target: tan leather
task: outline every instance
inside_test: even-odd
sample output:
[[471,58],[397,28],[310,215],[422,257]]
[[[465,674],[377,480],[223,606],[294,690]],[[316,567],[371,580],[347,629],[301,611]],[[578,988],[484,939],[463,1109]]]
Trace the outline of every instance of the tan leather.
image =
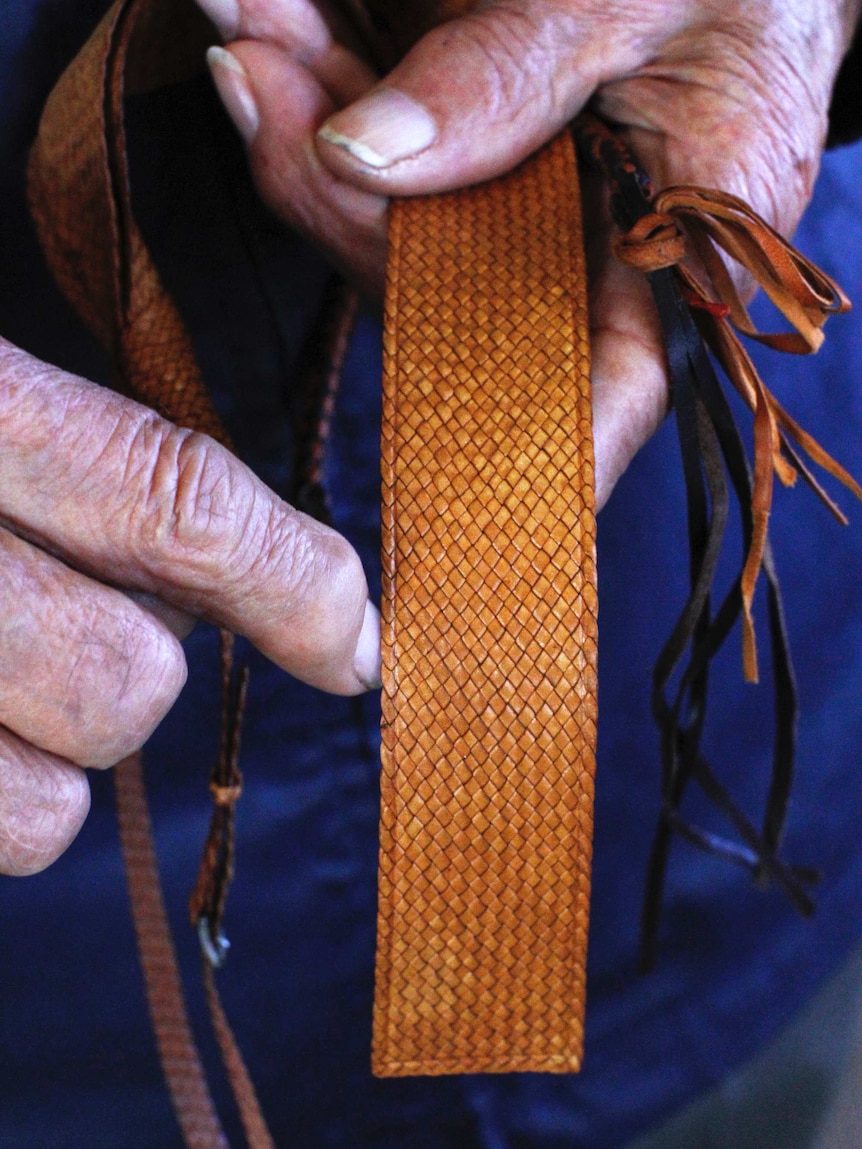
[[571,139],[566,134],[506,178],[462,192],[393,204],[386,318],[383,444],[384,610],[383,762],[379,916],[373,1068],[377,1074],[576,1070],[582,1051],[596,709],[596,633],[595,534],[586,297],[577,172]]
[[[596,714],[596,608],[586,302],[577,177],[571,141],[563,137],[506,179],[464,193],[395,205],[388,309],[385,465],[392,501],[386,500],[386,667],[379,963],[374,1064],[378,1073],[577,1068],[581,1057]],[[137,231],[130,203],[122,108],[125,78],[158,79],[150,45],[186,26],[186,7],[163,0],[118,0],[50,97],[30,166],[30,198],[46,254],[65,292],[113,354],[119,384],[175,421],[226,440],[198,371],[187,335]]]
[[[184,0],[117,0],[55,87],[46,105],[28,168],[31,209],[49,265],[62,289],[112,356],[116,385],[177,423],[230,443],[202,379],[186,329],[143,243],[132,213],[123,122],[123,95],[129,90],[167,82],[200,65],[204,45],[213,33],[193,4]],[[117,766],[114,771],[122,845],[143,973],[159,1056],[183,1138],[189,1149],[226,1149],[227,1144],[187,1018],[178,968],[160,887],[139,753]],[[220,1003],[210,967],[204,961],[204,981],[216,1035],[250,1149],[274,1149],[254,1089]],[[230,872],[231,850],[214,864],[206,865],[214,851],[212,831],[196,893],[211,883],[213,867]],[[236,796],[234,786],[216,795],[214,827],[220,830]],[[222,632],[223,674],[230,675],[232,636]],[[230,844],[233,825],[228,821],[225,833]]]
[[141,86],[164,82],[183,72],[183,56],[201,59],[206,30],[198,10],[187,0],[117,0],[55,87],[46,105],[28,167],[30,206],[47,260],[62,290],[112,356],[117,385],[177,423],[207,433],[227,444],[227,436],[201,377],[182,319],[163,285],[138,230],[131,207],[123,115],[127,65]]
[[[384,690],[380,882],[373,1066],[378,1075],[523,1070],[577,1070],[582,1051],[596,709],[596,598],[587,315],[577,171],[571,142],[565,136],[503,180],[450,195],[396,202],[392,207],[386,314],[383,449]],[[391,61],[434,24],[474,8],[475,0],[365,0],[383,44],[376,57]]]

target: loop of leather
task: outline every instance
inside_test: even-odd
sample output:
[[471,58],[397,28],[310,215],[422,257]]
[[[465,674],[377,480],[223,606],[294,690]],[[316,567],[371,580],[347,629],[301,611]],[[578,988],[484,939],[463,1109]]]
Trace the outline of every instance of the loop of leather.
[[242,785],[219,786],[210,783],[210,791],[216,805],[223,806],[229,806],[234,804],[239,800],[242,795]]
[[[729,309],[728,314],[736,329],[775,349],[804,354],[818,350],[824,338],[821,329],[829,315],[847,311],[851,305],[838,285],[823,271],[810,262],[738,197],[711,189],[681,185],[668,188],[656,195],[651,210],[614,243],[613,252],[620,261],[647,272],[682,263],[688,254],[685,242],[686,230],[691,234],[697,253],[704,265],[718,299],[711,299],[693,267],[686,268],[690,293],[704,304],[717,303]],[[796,332],[763,334],[754,326],[723,261],[717,256],[714,243],[749,273],[794,327]]]
[[615,238],[612,244],[613,254],[620,262],[646,273],[679,264],[686,256],[685,236],[673,216],[667,213],[651,212],[643,217],[626,233]]
[[[731,306],[731,320],[741,332],[775,349],[803,354],[817,350],[823,342],[822,326],[830,315],[847,311],[851,305],[838,285],[824,272],[807,259],[738,197],[716,190],[681,185],[666,189],[658,194],[653,205],[654,210],[685,221],[720,299]],[[747,270],[794,328],[796,332],[763,334],[757,330],[739,296],[728,270],[711,245],[702,243],[706,237]]]
[[117,0],[54,88],[44,110],[28,169],[28,188],[31,210],[46,258],[67,298],[112,356],[118,385],[174,422],[208,434],[228,445],[228,437],[203,381],[183,321],[163,285],[135,222],[131,201],[123,115],[126,69],[137,74],[137,83],[145,86],[174,79],[191,58],[200,66],[207,27],[191,2],[171,0]]

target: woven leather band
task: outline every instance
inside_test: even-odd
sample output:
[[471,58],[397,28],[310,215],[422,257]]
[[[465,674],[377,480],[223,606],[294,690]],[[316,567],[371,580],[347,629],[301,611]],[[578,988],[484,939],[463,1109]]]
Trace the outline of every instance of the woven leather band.
[[[212,30],[189,0],[116,0],[61,78],[46,105],[28,166],[30,206],[46,258],[62,290],[112,355],[116,385],[178,423],[230,443],[202,378],[183,321],[161,281],[135,223],[131,207],[123,116],[123,94],[168,82],[196,69]],[[204,1069],[186,1013],[184,997],[159,882],[154,843],[150,829],[140,753],[114,767],[122,846],[145,984],[160,1060],[187,1149],[226,1149],[228,1143],[211,1096]],[[250,1149],[274,1149],[254,1089],[216,993],[211,964],[204,959],[204,982],[216,1035]],[[233,833],[223,817],[229,805],[218,804],[205,854],[213,851],[213,832]],[[212,781],[232,783],[230,770],[222,777],[219,768],[234,749],[227,738]],[[230,676],[232,637],[222,633],[223,675]],[[222,863],[229,871],[232,857],[228,841]]]
[[582,1050],[596,708],[596,600],[587,312],[577,173],[571,140],[566,134],[506,178],[455,194],[399,202],[393,206],[386,322],[383,443],[384,615],[383,769],[377,977],[373,1066],[378,1075],[524,1070],[577,1070]]

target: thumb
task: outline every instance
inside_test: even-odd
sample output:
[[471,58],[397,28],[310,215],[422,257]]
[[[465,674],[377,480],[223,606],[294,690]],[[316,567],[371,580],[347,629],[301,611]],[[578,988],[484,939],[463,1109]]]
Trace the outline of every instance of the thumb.
[[[348,107],[329,117],[317,135],[320,159],[340,177],[365,188],[388,194],[423,194],[447,190],[493,177],[511,168],[557,133],[582,108],[608,64],[606,50],[600,55],[595,20],[573,10],[573,5],[548,1],[531,3],[492,3],[433,29],[422,38],[385,80]],[[601,43],[613,43],[614,60],[622,67],[629,52],[624,39],[614,33],[604,16]]]

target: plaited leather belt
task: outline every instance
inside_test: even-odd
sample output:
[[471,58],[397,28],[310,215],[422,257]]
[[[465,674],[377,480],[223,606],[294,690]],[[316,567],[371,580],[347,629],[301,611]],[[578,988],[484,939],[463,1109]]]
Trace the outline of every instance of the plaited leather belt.
[[505,178],[455,194],[397,202],[392,209],[385,335],[383,450],[384,659],[382,803],[374,1069],[386,1074],[578,1069],[582,1048],[597,687],[597,615],[586,293],[576,162],[568,133]]

